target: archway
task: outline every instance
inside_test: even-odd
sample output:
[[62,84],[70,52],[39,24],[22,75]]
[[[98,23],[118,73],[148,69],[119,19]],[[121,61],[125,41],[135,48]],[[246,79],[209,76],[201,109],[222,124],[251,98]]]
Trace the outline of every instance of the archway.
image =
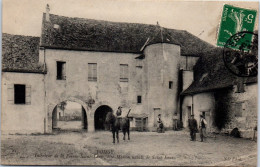
[[95,130],[106,130],[107,128],[106,124],[105,123],[106,114],[109,112],[113,112],[112,108],[106,105],[101,105],[103,106],[98,107],[95,112],[94,118],[95,126]]
[[68,101],[63,101],[55,106],[52,113],[52,130],[67,131],[81,131],[82,129],[87,130],[88,128],[87,114],[86,111],[82,105],[76,102]]

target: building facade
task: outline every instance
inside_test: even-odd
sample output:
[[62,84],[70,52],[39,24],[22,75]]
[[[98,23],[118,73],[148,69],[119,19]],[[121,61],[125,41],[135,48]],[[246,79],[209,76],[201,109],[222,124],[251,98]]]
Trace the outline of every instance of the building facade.
[[[211,59],[210,51],[214,51],[214,47],[186,31],[163,28],[158,25],[151,25],[131,23],[119,23],[79,18],[72,18],[50,14],[48,10],[43,15],[41,37],[31,37],[3,34],[2,102],[2,131],[9,133],[51,133],[57,122],[57,105],[65,101],[78,102],[82,107],[82,128],[92,132],[103,128],[104,119],[106,112],[115,112],[119,106],[123,106],[123,117],[130,109],[131,127],[136,130],[140,125],[146,130],[156,130],[157,117],[160,113],[166,129],[173,129],[173,118],[178,118],[186,128],[188,116],[193,112],[198,120],[199,113],[205,114],[209,123],[213,128],[214,116],[218,95],[210,89],[196,91],[199,83],[206,81],[214,73],[216,77],[218,69],[212,67],[202,68],[199,64],[202,59]],[[247,93],[241,101],[249,101],[245,104],[256,109],[256,105],[249,91],[257,86],[256,82],[249,79],[243,83],[249,85]],[[248,114],[236,120],[249,128],[253,127],[246,122],[256,115]],[[198,72],[201,69],[214,70],[208,73]],[[225,89],[231,85],[216,88]],[[237,95],[230,93],[230,98]],[[238,100],[231,100],[233,105]],[[255,113],[255,109],[250,109],[250,112]],[[233,121],[232,124],[238,123]]]

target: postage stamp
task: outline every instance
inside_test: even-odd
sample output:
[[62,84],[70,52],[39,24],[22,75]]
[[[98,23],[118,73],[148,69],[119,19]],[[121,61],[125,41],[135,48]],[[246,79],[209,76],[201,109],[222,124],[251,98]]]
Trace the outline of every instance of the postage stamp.
[[[231,36],[242,31],[244,31],[253,32],[255,24],[255,22],[257,11],[255,10],[246,9],[232,6],[231,5],[225,4],[223,8],[222,16],[219,30],[217,42],[217,46],[219,46],[223,47]],[[247,37],[250,42],[252,38],[252,35],[248,35]],[[233,47],[235,49],[239,49],[234,47]]]

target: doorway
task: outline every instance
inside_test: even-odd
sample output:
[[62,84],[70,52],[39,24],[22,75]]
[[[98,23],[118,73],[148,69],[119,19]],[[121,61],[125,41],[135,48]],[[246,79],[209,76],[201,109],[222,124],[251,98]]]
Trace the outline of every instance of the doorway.
[[103,106],[98,107],[95,112],[94,118],[95,124],[95,130],[105,130],[107,129],[107,125],[105,123],[106,116],[108,112],[113,112],[112,108],[110,108],[110,107],[106,105],[101,105]]

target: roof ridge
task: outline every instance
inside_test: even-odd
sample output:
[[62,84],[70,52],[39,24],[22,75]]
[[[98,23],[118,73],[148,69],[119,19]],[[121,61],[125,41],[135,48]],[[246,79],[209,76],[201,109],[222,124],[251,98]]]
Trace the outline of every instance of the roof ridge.
[[[147,24],[143,23],[131,22],[122,22],[118,21],[102,20],[88,18],[76,17],[62,16],[64,15],[52,14],[50,12],[50,15],[58,17],[61,17],[71,19],[77,19],[89,21],[103,22],[115,24],[130,24],[128,25],[134,24],[146,26],[152,26],[156,27],[159,25],[155,24]],[[167,27],[159,26],[163,28],[164,29],[171,30],[182,31],[186,31],[187,33],[187,30],[177,29]],[[45,14],[47,13],[43,12],[43,16],[47,15]]]

